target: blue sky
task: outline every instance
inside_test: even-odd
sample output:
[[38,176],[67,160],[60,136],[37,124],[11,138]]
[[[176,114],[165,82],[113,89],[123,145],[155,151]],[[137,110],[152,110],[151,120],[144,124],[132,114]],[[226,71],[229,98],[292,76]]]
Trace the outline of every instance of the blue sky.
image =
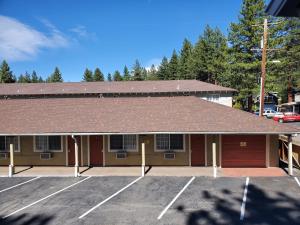
[[44,78],[53,72],[55,66],[59,66],[65,81],[80,81],[85,67],[95,70],[98,66],[105,74],[109,72],[113,73],[116,69],[123,71],[124,64],[131,68],[135,59],[139,59],[143,66],[148,67],[153,63],[157,65],[163,56],[169,57],[174,49],[180,50],[184,38],[188,38],[194,43],[206,25],[217,26],[226,34],[230,23],[236,21],[240,10],[241,0],[233,0],[229,1],[221,0],[112,0],[72,0],[59,0],[55,1],[45,0],[0,0],[0,57],[1,62],[5,57],[16,76],[27,71],[31,73],[33,69]]

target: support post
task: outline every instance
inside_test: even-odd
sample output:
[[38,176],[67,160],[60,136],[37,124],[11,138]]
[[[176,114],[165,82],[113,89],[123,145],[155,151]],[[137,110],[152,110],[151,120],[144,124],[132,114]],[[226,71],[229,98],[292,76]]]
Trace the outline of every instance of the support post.
[[216,154],[216,145],[215,141],[212,145],[212,150],[213,164],[213,176],[216,177],[217,177],[217,165],[216,161],[217,163]]
[[75,161],[74,172],[74,176],[76,177],[80,176],[79,171],[79,164],[78,149],[78,145],[77,140],[74,136],[73,134],[72,137],[74,141],[74,143],[75,147],[74,145],[75,152],[74,150],[75,154]]
[[291,176],[293,176],[293,157],[292,142],[292,138],[290,134],[288,137],[288,174]]
[[145,143],[142,143],[142,167],[141,165],[142,173],[142,177],[146,176],[145,175]]
[[9,173],[9,177],[12,177],[14,173],[14,148],[13,144],[10,144],[10,158]]

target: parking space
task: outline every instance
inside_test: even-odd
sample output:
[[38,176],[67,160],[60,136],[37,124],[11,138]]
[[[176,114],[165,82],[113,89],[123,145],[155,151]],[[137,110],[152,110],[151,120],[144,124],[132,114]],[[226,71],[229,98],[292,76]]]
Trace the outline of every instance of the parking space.
[[19,186],[24,185],[22,184],[28,183],[36,179],[38,179],[38,177],[18,177],[11,179],[13,178],[5,177],[1,177],[0,180],[1,180],[0,185],[0,193],[16,187]]
[[[25,182],[28,182],[0,193],[0,224],[109,224],[221,224],[299,224],[300,196],[300,187],[292,177],[250,177],[245,199],[246,177],[237,178],[185,177],[159,177],[151,176],[142,178],[136,177],[106,177],[83,177],[79,178],[55,177],[43,177],[30,181],[34,177],[26,178],[0,178],[0,187],[5,188]],[[245,205],[245,213],[242,221],[240,220],[243,201]]]
[[[99,202],[103,200],[117,191],[129,183],[135,178],[131,177],[91,177],[91,178],[71,188],[60,193],[54,197],[48,199],[23,211],[22,214],[30,218],[36,215],[42,215],[47,218],[51,218],[50,224],[61,224],[63,220],[65,224],[74,224],[79,223],[78,217],[87,210]],[[97,223],[97,220],[94,221]]]
[[267,179],[263,178],[252,178],[249,187],[247,198],[247,210],[245,216],[245,221],[249,224],[300,224],[300,188],[294,178],[288,177],[276,178],[276,177]]
[[219,178],[197,177],[193,183],[189,187],[178,199],[161,220],[162,225],[163,224],[235,224],[239,223],[241,206],[245,182],[245,178]]
[[94,220],[103,222],[103,224],[157,224],[158,222],[157,217],[180,190],[183,188],[190,178],[188,177],[145,177],[122,193],[113,200],[104,205],[82,219],[87,224],[94,224]]

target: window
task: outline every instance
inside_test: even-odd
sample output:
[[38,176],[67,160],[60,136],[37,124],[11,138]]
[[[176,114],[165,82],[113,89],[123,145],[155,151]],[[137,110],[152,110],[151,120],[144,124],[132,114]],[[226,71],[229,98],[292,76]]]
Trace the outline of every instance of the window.
[[10,150],[10,144],[12,143],[14,147],[14,152],[20,152],[19,143],[20,141],[18,136],[1,136],[0,139],[0,152],[9,152]]
[[219,101],[219,94],[211,94],[209,95],[208,95],[207,99],[208,101],[217,102]]
[[62,137],[60,136],[35,136],[35,152],[62,152]]
[[112,135],[109,137],[110,147],[110,151],[137,151],[137,135]]
[[184,135],[182,134],[158,134],[155,136],[156,144],[156,151],[184,151]]

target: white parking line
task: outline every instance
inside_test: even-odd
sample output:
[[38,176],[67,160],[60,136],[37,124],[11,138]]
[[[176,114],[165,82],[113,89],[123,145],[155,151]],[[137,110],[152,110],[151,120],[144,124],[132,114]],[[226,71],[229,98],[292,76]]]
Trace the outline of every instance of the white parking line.
[[128,188],[132,185],[138,181],[142,178],[144,177],[141,177],[137,178],[137,179],[133,181],[129,184],[118,191],[98,204],[83,214],[79,217],[77,218],[80,219],[81,219],[90,213],[94,210],[102,205],[120,193],[124,191],[124,190]]
[[300,188],[300,182],[298,178],[296,177],[294,177],[294,178]]
[[61,192],[66,190],[78,184],[83,182],[88,179],[92,177],[90,176],[86,178],[73,184],[66,187],[47,196],[24,207],[22,207],[22,208],[15,211],[1,218],[4,219],[17,213],[34,205],[55,195],[60,193]]
[[36,177],[34,178],[29,180],[18,184],[2,190],[0,190],[0,194],[1,193],[14,188],[25,184],[40,178],[41,177]]
[[244,219],[245,211],[246,204],[247,198],[247,194],[249,182],[249,177],[247,177],[246,180],[245,188],[244,190],[243,201],[241,207],[240,220],[243,220]]
[[185,190],[192,182],[195,178],[196,177],[192,177],[188,182],[183,188],[173,199],[166,207],[161,213],[158,217],[157,219],[160,220],[162,217],[171,206],[177,199]]

